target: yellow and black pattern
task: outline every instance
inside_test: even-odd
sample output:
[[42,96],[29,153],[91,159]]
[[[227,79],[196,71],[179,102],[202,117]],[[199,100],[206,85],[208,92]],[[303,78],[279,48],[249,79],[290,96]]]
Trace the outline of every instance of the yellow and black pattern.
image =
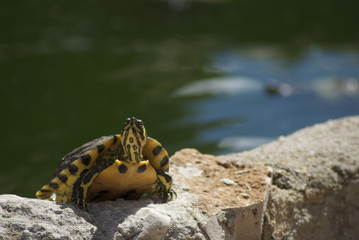
[[166,150],[153,138],[147,137],[146,130],[141,120],[134,118],[130,118],[125,121],[125,126],[120,134],[98,138],[85,144],[66,155],[61,161],[50,182],[42,187],[36,194],[38,199],[52,200],[53,194],[57,203],[75,203],[81,208],[87,209],[87,202],[109,200],[113,200],[120,197],[128,199],[136,199],[140,197],[145,193],[152,192],[156,194],[165,202],[172,199],[175,194],[171,188],[172,180],[168,174],[169,166],[169,158]]
[[73,191],[77,189],[73,187],[76,181],[90,169],[92,169],[95,165],[99,169],[103,169],[113,164],[116,158],[120,157],[124,153],[118,151],[120,143],[119,141],[120,135],[115,135],[113,136],[101,137],[83,145],[66,155],[61,161],[50,182],[42,187],[36,194],[37,198],[51,200],[52,195],[55,194],[56,202],[67,203],[72,201]]
[[151,165],[156,169],[157,177],[157,182],[155,192],[164,202],[171,200],[176,193],[172,190],[171,191],[172,179],[168,173],[169,169],[169,157],[167,152],[158,141],[152,138],[148,137],[146,145],[144,147],[143,152],[146,159],[149,159]]
[[125,152],[127,156],[125,157],[128,162],[134,163],[138,163],[143,160],[143,156],[142,152],[143,148],[147,141],[147,135],[142,121],[140,120],[133,121],[132,119],[127,119],[124,127],[121,134],[121,142]]
[[131,199],[138,199],[145,193],[154,191],[157,179],[156,171],[148,160],[138,163],[128,163],[130,162],[116,160],[114,164],[102,171],[96,178],[89,189],[88,200],[90,202],[96,202],[106,200],[114,200],[118,198]]

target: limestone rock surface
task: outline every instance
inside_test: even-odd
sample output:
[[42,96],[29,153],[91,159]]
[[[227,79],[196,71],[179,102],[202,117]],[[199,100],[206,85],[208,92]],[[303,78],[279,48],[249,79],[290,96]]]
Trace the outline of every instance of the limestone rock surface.
[[247,152],[222,156],[223,160],[240,164],[247,164],[252,163],[273,167],[273,184],[270,191],[267,209],[265,216],[263,239],[359,239],[359,116],[354,116],[330,121],[303,129],[285,137],[281,137],[276,141]]
[[276,141],[247,152],[216,157],[200,153],[194,149],[183,149],[172,156],[170,173],[173,177],[177,198],[167,203],[161,203],[156,199],[144,199],[136,201],[119,200],[89,204],[90,212],[85,212],[72,205],[19,197],[14,195],[0,195],[0,239],[171,239],[212,239],[329,239],[358,239],[359,230],[359,117],[349,117],[316,125],[299,131],[289,136],[280,138]]
[[0,195],[0,239],[50,239],[80,239],[80,237],[87,239],[91,239],[96,230],[96,227],[88,222],[89,214],[78,209],[56,204],[48,201],[40,201],[36,199],[31,199],[19,197],[15,195]]

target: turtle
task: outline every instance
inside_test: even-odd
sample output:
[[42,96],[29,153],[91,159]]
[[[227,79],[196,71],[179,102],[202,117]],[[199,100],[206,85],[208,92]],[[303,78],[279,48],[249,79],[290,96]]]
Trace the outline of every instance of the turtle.
[[49,200],[54,200],[59,203],[65,203],[76,204],[80,209],[88,210],[87,202],[95,202],[109,200],[114,200],[118,198],[131,199],[138,199],[146,195],[150,195],[155,194],[164,202],[170,201],[176,194],[172,187],[172,177],[168,174],[169,168],[169,155],[163,146],[156,140],[148,136],[142,120],[133,117],[126,119],[121,134],[115,134],[111,136],[104,136],[91,141],[82,145],[69,153],[62,158],[49,183],[36,192],[36,197],[40,199]]

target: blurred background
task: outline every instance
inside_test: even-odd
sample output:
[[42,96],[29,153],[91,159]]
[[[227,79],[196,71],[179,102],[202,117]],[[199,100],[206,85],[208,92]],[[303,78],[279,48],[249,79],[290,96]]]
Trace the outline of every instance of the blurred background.
[[308,4],[304,1],[190,0],[85,1],[24,1],[0,1],[0,11],[1,137],[0,193],[12,193],[33,198],[36,190],[49,180],[62,156],[84,143],[95,138],[120,132],[125,118],[134,116],[144,121],[148,134],[161,142],[171,154],[182,148],[192,147],[209,154],[222,154],[247,150],[312,124],[359,113],[359,1],[313,1]]

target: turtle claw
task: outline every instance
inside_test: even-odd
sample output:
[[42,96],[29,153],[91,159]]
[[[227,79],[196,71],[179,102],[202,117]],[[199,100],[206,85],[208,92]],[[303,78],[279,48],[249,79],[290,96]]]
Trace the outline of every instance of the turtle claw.
[[164,190],[163,188],[164,191],[157,191],[157,195],[161,200],[162,198],[162,202],[165,203],[169,201],[173,200],[177,198],[177,196],[176,192],[172,189],[168,190],[170,191],[165,191],[165,188]]
[[177,194],[172,188],[168,193],[168,201],[169,201],[173,200],[177,198]]
[[84,200],[78,199],[77,203],[76,204],[78,207],[79,208],[85,211],[86,211],[90,210],[88,209],[88,205],[86,201]]

